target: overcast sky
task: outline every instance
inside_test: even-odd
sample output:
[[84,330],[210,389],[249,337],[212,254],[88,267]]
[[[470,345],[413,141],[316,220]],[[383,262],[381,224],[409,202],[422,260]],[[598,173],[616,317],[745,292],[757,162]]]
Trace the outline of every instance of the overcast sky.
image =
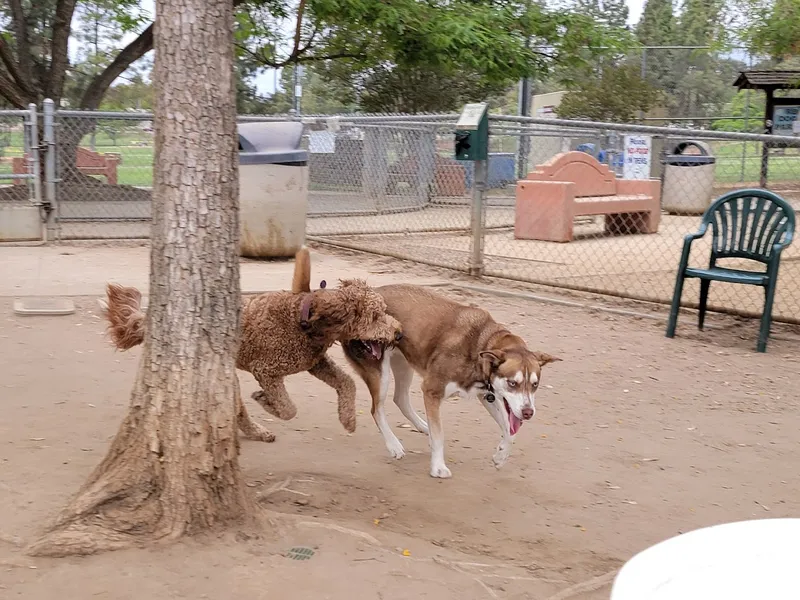
[[[277,80],[276,73],[270,69],[257,76],[255,80],[259,93],[264,94],[271,94],[275,89],[275,83]],[[641,15],[645,0],[626,0],[629,10],[629,24],[633,24],[637,23]],[[142,9],[152,14],[154,13],[154,0],[140,0],[140,5]],[[136,35],[128,35],[123,41],[127,43],[134,39]]]

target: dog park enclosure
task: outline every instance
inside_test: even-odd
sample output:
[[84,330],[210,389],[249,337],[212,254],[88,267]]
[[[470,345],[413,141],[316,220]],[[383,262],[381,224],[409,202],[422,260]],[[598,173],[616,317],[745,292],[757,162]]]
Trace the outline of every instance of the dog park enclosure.
[[[472,164],[453,161],[453,130],[458,115],[336,115],[303,117],[303,144],[309,153],[308,240],[495,277],[665,303],[670,302],[683,236],[697,228],[698,215],[661,214],[657,232],[647,235],[612,235],[605,229],[605,216],[576,216],[573,221],[573,241],[567,244],[515,238],[517,181],[562,152],[581,150],[601,158],[619,181],[628,180],[623,170],[626,139],[646,140],[651,150],[646,169],[651,178],[660,180],[665,169],[661,161],[688,139],[706,145],[714,159],[710,190],[707,170],[688,168],[671,186],[671,193],[702,194],[706,203],[732,189],[758,186],[765,147],[770,161],[767,187],[788,200],[797,209],[800,204],[800,138],[671,128],[565,121],[554,119],[493,116],[490,122],[490,152],[486,198],[477,235],[471,223]],[[101,154],[119,155],[117,186],[109,186],[102,176],[75,177],[81,169],[63,157],[62,146],[55,142],[60,182],[53,185],[54,202],[49,231],[51,239],[144,239],[149,235],[153,158],[152,116],[146,113],[87,113],[59,111],[54,116],[57,132],[94,130],[84,135],[79,146]],[[800,244],[794,244],[784,253],[774,315],[777,320],[800,320]],[[760,312],[764,300],[758,292],[720,286],[711,293],[712,308],[751,316]],[[2,117],[6,143],[2,168],[11,171],[10,158],[25,154],[21,117],[15,114]],[[11,182],[0,194],[4,206],[29,206],[27,195],[7,193]],[[687,285],[684,306],[694,306],[700,290]],[[276,117],[240,117],[240,122],[282,120]],[[634,229],[635,222],[622,218],[617,229]],[[697,256],[708,255],[700,243]]]

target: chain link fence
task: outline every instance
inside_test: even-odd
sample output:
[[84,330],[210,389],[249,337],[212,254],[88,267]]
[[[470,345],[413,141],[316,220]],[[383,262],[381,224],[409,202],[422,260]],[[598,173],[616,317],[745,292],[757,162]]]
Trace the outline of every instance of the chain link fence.
[[[699,229],[700,216],[715,198],[736,189],[766,187],[789,201],[796,211],[800,206],[800,139],[697,130],[499,117],[493,118],[492,142],[505,147],[528,146],[532,149],[523,169],[530,174],[510,188],[518,199],[514,223],[503,229],[487,230],[484,239],[484,273],[488,275],[616,296],[666,303],[671,300],[684,236]],[[795,243],[783,253],[775,313],[783,320],[800,322],[800,244]],[[743,314],[760,314],[765,299],[762,287],[714,284],[708,304],[718,310]],[[582,169],[577,177],[553,165],[541,167],[557,153],[569,151],[591,154],[603,170]],[[567,214],[553,183],[541,185],[552,174],[550,181],[576,180],[575,200]],[[693,247],[691,266],[708,267],[710,235]],[[699,282],[691,279],[684,288],[684,306],[695,306],[699,295]],[[650,156],[649,161],[641,161],[644,172],[626,164],[626,157],[635,161],[637,156]],[[748,269],[758,265],[744,261],[730,261],[720,266]],[[542,139],[542,127],[552,126],[550,135]],[[746,229],[758,225],[751,222],[740,225]]]
[[57,216],[59,239],[145,238],[149,236],[151,212],[151,193],[153,178],[154,138],[151,113],[99,113],[61,110],[56,113],[56,129],[58,188]]
[[0,110],[0,241],[39,241],[47,238],[45,223],[47,219],[47,210],[43,201],[42,184],[41,138],[39,134],[39,121],[36,107],[31,105],[28,111],[14,110]]
[[[310,182],[308,236],[311,241],[322,241],[351,249],[365,249],[426,264],[468,271],[471,234],[471,195],[474,165],[453,160],[452,143],[457,115],[418,116],[389,116],[343,119],[336,134],[313,129],[324,126],[325,119],[306,126],[310,143]],[[487,221],[488,227],[506,223],[513,210],[513,203],[502,197],[499,202],[490,201]],[[456,238],[461,242],[444,253],[436,241],[444,237]],[[515,178],[509,170],[493,187],[502,188]],[[325,149],[313,143],[316,136],[327,136],[331,144]]]
[[0,190],[0,202],[26,202],[35,200],[36,194],[34,187],[34,173],[39,167],[39,151],[32,152],[32,146],[38,145],[38,140],[33,143],[33,138],[38,136],[36,129],[31,129],[35,112],[16,110],[0,110]]
[[[670,301],[683,237],[698,228],[702,212],[714,198],[734,189],[760,186],[763,173],[768,188],[800,207],[800,139],[728,132],[511,117],[492,117],[487,180],[477,227],[473,227],[474,165],[453,159],[453,134],[457,115],[350,115],[346,116],[304,116],[303,144],[309,152],[309,204],[306,234],[309,240],[467,272],[475,271],[475,256],[480,257],[485,275],[663,303]],[[149,235],[154,140],[149,113],[87,113],[59,111],[56,118],[58,150],[57,229],[61,240],[143,238]],[[579,151],[604,165],[613,184],[583,186],[577,208],[558,224],[569,235],[526,231],[524,210],[518,199],[521,189],[540,166],[567,151]],[[800,322],[800,242],[784,251],[775,310],[777,319]],[[758,288],[714,284],[710,295],[713,308],[741,314],[759,313],[764,295]],[[654,180],[650,184],[625,173],[625,153],[632,136],[648,146],[647,172],[634,175]],[[697,266],[708,260],[708,242],[696,245],[692,260]],[[683,304],[692,306],[699,293],[688,281]],[[276,121],[286,117],[240,117],[244,121]],[[619,202],[629,202],[633,208],[621,213]],[[654,211],[646,198],[657,195]],[[607,196],[619,197],[616,206]]]

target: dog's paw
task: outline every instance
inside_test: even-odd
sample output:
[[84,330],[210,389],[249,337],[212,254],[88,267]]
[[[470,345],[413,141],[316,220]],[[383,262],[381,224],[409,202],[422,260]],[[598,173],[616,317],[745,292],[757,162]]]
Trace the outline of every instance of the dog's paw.
[[354,433],[356,429],[356,417],[355,412],[350,413],[348,410],[344,412],[340,412],[339,417],[340,422],[345,429],[349,433]]
[[260,425],[253,423],[251,428],[246,432],[243,432],[243,438],[252,441],[271,443],[275,441],[276,437],[272,432]]
[[296,406],[290,402],[287,404],[277,405],[270,401],[270,398],[265,394],[263,390],[258,390],[252,393],[251,398],[258,403],[270,414],[282,420],[291,420],[296,416],[297,412]]
[[493,456],[492,460],[495,467],[499,469],[505,465],[509,457],[509,452],[507,451],[498,450]]
[[400,459],[405,456],[405,452],[404,448],[399,440],[395,438],[396,439],[387,441],[386,446],[388,451],[392,458],[396,459]]
[[437,465],[432,464],[430,473],[431,477],[444,479],[453,477],[450,470],[445,464]]
[[495,466],[498,469],[504,466],[508,459],[510,455],[512,447],[510,443],[505,443],[505,441],[501,441],[497,448],[495,453],[492,459]]
[[422,434],[427,435],[429,434],[429,428],[426,422],[421,422],[416,424],[415,423],[415,427],[416,431]]
[[276,436],[268,430],[264,429],[263,431],[258,433],[258,434],[246,436],[246,438],[252,441],[256,441],[268,443],[272,443],[276,440]]

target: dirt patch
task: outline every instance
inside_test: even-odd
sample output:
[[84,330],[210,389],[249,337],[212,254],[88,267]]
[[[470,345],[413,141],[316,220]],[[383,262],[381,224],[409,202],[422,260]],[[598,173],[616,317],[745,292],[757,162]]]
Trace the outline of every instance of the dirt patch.
[[[0,597],[40,600],[52,598],[182,598],[261,597],[396,598],[546,598],[571,585],[608,574],[636,552],[660,540],[705,525],[748,518],[792,516],[800,509],[800,483],[796,476],[796,432],[800,423],[800,398],[790,390],[799,367],[795,331],[779,328],[767,354],[755,354],[756,323],[711,317],[712,330],[696,334],[688,317],[675,340],[664,339],[662,322],[514,299],[500,299],[450,290],[457,299],[482,305],[536,348],[561,356],[565,361],[546,367],[535,421],[521,428],[509,464],[497,471],[490,462],[499,434],[482,406],[450,400],[443,409],[447,459],[455,478],[444,481],[429,478],[427,438],[405,427],[399,411],[389,405],[389,420],[408,452],[402,461],[391,461],[369,416],[367,389],[360,383],[357,433],[348,436],[337,422],[334,392],[306,374],[290,377],[286,384],[300,411],[292,422],[274,422],[255,404],[248,408],[279,436],[275,444],[244,443],[243,460],[247,481],[266,509],[281,516],[262,531],[225,532],[165,548],[114,553],[82,560],[31,560],[20,553],[16,543],[30,540],[99,462],[126,409],[139,352],[115,353],[105,341],[93,298],[77,299],[75,315],[49,318],[14,317],[11,299],[0,299],[0,356],[4,415],[0,426]],[[309,561],[293,561],[284,555],[293,546],[309,546],[315,553]],[[608,586],[575,598],[608,598]],[[252,377],[241,376],[246,396],[257,387]],[[411,402],[421,409],[421,398],[415,383]],[[337,348],[333,359],[345,364]]]

